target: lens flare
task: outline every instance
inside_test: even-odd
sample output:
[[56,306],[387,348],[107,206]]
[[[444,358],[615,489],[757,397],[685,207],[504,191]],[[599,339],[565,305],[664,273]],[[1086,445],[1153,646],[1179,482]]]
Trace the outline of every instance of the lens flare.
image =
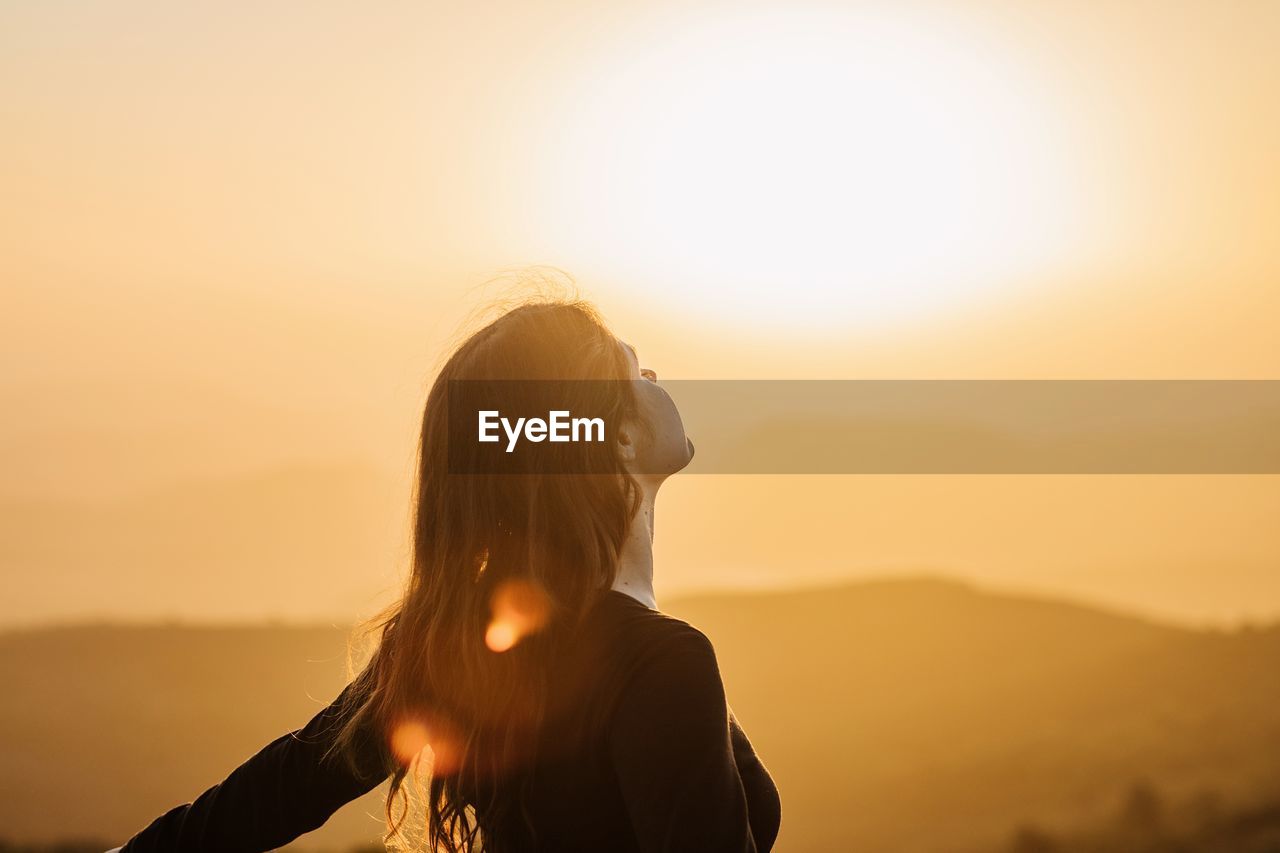
[[500,653],[509,650],[522,639],[545,626],[549,613],[549,600],[544,590],[536,583],[521,579],[512,579],[501,582],[495,590],[491,598],[491,619],[485,634],[486,645],[492,651]]
[[410,720],[402,722],[394,728],[391,739],[391,749],[398,761],[402,764],[410,764],[428,745],[428,734],[425,725],[416,721]]
[[456,737],[451,735],[447,727],[441,724],[429,724],[421,719],[410,718],[401,721],[393,728],[390,740],[391,752],[402,765],[410,765],[416,760],[433,775],[450,775],[458,769],[460,751]]

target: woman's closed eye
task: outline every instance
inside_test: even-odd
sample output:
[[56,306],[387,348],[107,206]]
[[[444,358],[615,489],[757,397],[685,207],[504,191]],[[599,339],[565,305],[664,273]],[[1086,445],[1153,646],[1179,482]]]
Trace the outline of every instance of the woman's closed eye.
[[642,377],[652,382],[658,382],[658,377],[656,371],[648,368],[641,368],[640,373]]

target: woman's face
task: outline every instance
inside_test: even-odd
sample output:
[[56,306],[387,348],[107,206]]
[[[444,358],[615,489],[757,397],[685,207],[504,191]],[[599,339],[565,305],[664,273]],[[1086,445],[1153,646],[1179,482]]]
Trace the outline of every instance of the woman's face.
[[658,383],[657,372],[641,366],[635,348],[623,341],[619,341],[630,366],[631,377],[635,382],[638,412],[645,428],[628,431],[628,436],[634,443],[634,457],[629,466],[638,477],[655,478],[659,481],[687,466],[694,454],[693,442],[686,436],[682,420],[676,405],[668,393]]

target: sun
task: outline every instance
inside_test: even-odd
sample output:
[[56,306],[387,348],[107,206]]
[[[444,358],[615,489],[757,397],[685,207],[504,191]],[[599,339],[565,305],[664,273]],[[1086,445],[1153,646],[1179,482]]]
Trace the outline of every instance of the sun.
[[564,96],[540,155],[541,197],[552,209],[534,228],[578,269],[644,287],[646,300],[739,326],[815,332],[887,325],[945,310],[1045,273],[1074,251],[1083,214],[1069,143],[1027,60],[1001,52],[999,41],[931,14],[927,19],[892,12],[793,6],[745,11],[729,7],[599,52]]

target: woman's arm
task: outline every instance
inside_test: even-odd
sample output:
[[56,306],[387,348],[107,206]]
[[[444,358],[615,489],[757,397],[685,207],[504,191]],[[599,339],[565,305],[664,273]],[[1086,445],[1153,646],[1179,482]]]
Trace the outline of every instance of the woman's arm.
[[277,738],[233,771],[226,779],[205,791],[191,803],[177,806],[152,822],[120,848],[122,853],[148,853],[152,851],[183,851],[187,853],[253,853],[275,849],[322,825],[339,807],[376,787],[390,773],[384,739],[374,731],[362,731],[356,768],[352,768],[341,754],[323,758],[339,728],[349,700],[361,682],[358,678],[304,727]]
[[747,796],[737,768],[724,689],[712,644],[703,634],[691,628],[677,634],[649,654],[622,693],[609,730],[610,751],[641,851],[716,851],[752,853],[769,849],[766,842],[758,846],[749,821]]

